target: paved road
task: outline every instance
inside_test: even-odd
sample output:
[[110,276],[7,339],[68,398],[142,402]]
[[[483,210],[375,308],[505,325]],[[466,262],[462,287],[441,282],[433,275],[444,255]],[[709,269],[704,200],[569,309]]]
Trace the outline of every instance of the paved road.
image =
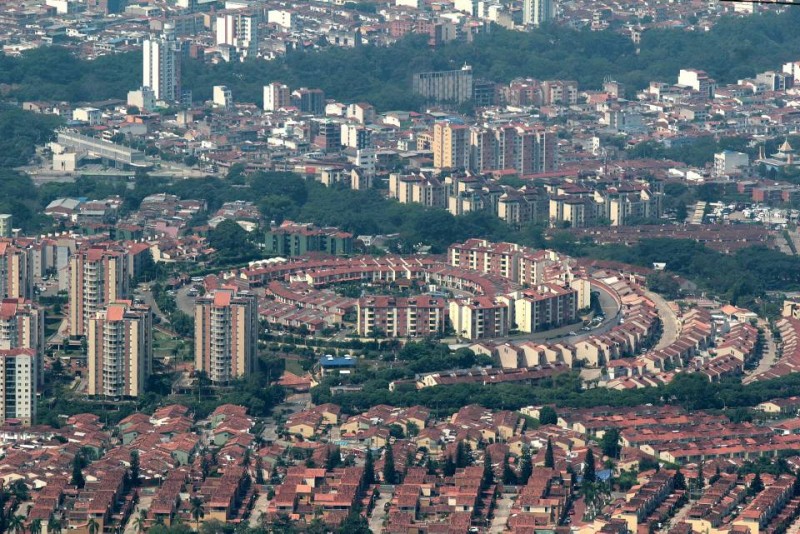
[[691,509],[695,501],[687,500],[683,507],[680,508],[675,514],[667,523],[664,528],[661,529],[661,532],[668,532],[672,528],[684,520],[686,516]]
[[163,313],[158,306],[153,297],[149,284],[140,284],[134,291],[134,296],[142,300],[144,304],[150,306],[154,314],[160,318],[162,323],[169,324],[169,320]]
[[259,494],[251,512],[248,520],[251,528],[259,528],[262,524],[262,513],[266,514],[269,504],[266,491],[261,491]]
[[762,319],[758,319],[758,325],[763,331],[766,344],[763,354],[758,366],[745,377],[742,382],[746,384],[753,381],[756,376],[768,370],[776,363],[778,354],[777,346],[773,338],[769,324]]
[[178,289],[175,298],[177,309],[191,316],[194,314],[195,297],[188,296],[188,292],[192,290],[192,285],[184,286]]
[[657,350],[663,349],[676,341],[680,330],[680,326],[678,318],[665,299],[660,296],[650,291],[645,291],[645,295],[654,302],[657,308],[659,316],[662,322],[663,332],[661,337],[655,348]]
[[124,534],[137,534],[137,529],[135,525],[135,521],[139,516],[141,510],[148,510],[151,504],[153,497],[152,495],[140,495],[140,499],[134,510],[131,514],[125,527]]
[[786,534],[799,534],[800,532],[800,516],[794,520],[794,521],[788,528],[786,532]]
[[384,522],[388,514],[384,510],[386,503],[390,502],[395,492],[392,490],[381,489],[380,494],[369,518],[369,525],[370,531],[374,534],[380,534],[383,530]]
[[510,494],[507,494],[502,496],[497,500],[489,532],[492,534],[502,534],[506,529],[508,520],[514,500]]

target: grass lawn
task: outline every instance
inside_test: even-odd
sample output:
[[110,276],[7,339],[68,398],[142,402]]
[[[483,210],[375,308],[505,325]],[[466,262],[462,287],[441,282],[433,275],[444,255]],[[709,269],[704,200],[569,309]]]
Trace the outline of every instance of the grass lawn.
[[57,332],[60,325],[62,321],[62,317],[56,316],[49,316],[45,315],[45,339],[49,338]]
[[173,339],[169,336],[159,331],[154,331],[153,338],[153,346],[154,358],[159,359],[159,358],[172,357],[174,348],[182,345],[182,349],[179,354],[179,360],[185,359],[192,345],[179,339]]
[[296,375],[301,376],[305,374],[305,372],[302,367],[299,361],[292,359],[285,359],[285,369],[290,372]]

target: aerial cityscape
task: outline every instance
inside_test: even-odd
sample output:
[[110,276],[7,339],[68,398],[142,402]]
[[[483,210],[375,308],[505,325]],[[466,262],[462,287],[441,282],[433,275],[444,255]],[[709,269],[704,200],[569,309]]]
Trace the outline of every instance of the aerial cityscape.
[[0,12],[0,533],[23,534],[463,534],[800,534],[800,1],[674,0],[2,0]]

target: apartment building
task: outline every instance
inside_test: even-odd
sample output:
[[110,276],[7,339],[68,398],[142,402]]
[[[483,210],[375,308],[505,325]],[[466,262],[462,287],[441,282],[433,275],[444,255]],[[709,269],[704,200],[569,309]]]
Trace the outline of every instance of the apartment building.
[[525,248],[520,245],[512,243],[493,243],[483,239],[472,238],[461,244],[452,244],[448,250],[448,261],[451,266],[464,268],[497,275],[510,280],[517,280],[519,271],[519,258]]
[[713,98],[716,87],[716,83],[705,71],[693,69],[680,69],[678,79],[678,85],[682,86],[686,86],[699,93],[704,98]]
[[263,87],[263,111],[277,111],[291,106],[291,92],[288,86],[277,81]]
[[443,208],[446,206],[445,189],[441,181],[437,178],[426,176],[422,174],[416,175],[404,175],[396,173],[391,173],[389,179],[389,197],[396,199],[401,203],[418,203],[428,207],[436,207]]
[[13,421],[21,422],[24,426],[29,426],[35,423],[36,416],[37,368],[37,358],[35,350],[27,348],[14,348],[12,349],[0,349],[0,426]]
[[37,380],[39,384],[43,384],[43,367],[42,356],[45,346],[44,323],[44,312],[42,308],[30,301],[22,299],[4,299],[0,304],[0,349],[7,350],[19,348],[31,349],[35,351],[36,357],[36,364]]
[[556,12],[555,0],[524,0],[523,5],[523,24],[537,26],[544,24],[551,21],[555,18]]
[[258,327],[257,298],[255,294],[230,288],[223,288],[211,292],[196,300],[195,309],[195,370],[206,372],[213,383],[222,384],[249,375],[253,368],[257,349]]
[[172,23],[164,24],[163,35],[159,37],[154,36],[144,41],[143,46],[143,86],[152,90],[157,101],[176,101],[181,97],[180,82],[180,62],[179,58],[180,44],[175,37],[175,28]]
[[508,299],[501,297],[496,298],[488,297],[473,297],[468,299],[458,300],[452,300],[449,304],[449,317],[456,335],[469,340],[487,339],[506,336],[508,332],[510,323]]
[[545,250],[536,251],[513,243],[494,243],[483,239],[473,238],[461,243],[452,244],[448,249],[448,263],[452,266],[475,270],[488,274],[500,276],[524,286],[538,285],[542,283],[544,270],[549,265],[557,261],[558,257],[555,253]]
[[446,304],[444,299],[423,295],[414,297],[372,296],[359,299],[357,306],[357,330],[359,335],[369,337],[381,332],[387,337],[421,337],[439,334],[443,333],[446,325]]
[[129,290],[129,261],[126,249],[112,244],[98,244],[79,249],[69,258],[69,302],[70,306],[69,327],[70,336],[76,337],[85,335],[89,320],[111,303],[126,298]]
[[461,103],[470,100],[473,95],[473,73],[470,65],[464,65],[463,69],[448,71],[440,71],[419,73],[414,75],[412,81],[412,89],[414,93],[420,95],[428,101],[439,102],[454,102]]
[[285,221],[279,226],[271,226],[265,237],[265,254],[281,256],[297,256],[312,252],[321,252],[333,255],[347,255],[352,253],[353,247],[353,235],[331,227],[317,227],[311,223],[297,223],[290,221]]
[[258,51],[258,20],[256,14],[244,13],[227,13],[216,17],[216,44],[233,46],[242,57],[255,57]]
[[594,225],[598,216],[598,204],[594,199],[585,197],[579,197],[568,195],[550,197],[550,221],[553,226],[563,226],[575,228],[581,228]]
[[19,247],[8,241],[0,242],[0,298],[30,299],[33,295],[33,267],[32,250]]
[[504,124],[506,125],[488,127],[474,126],[469,129],[469,168],[477,173],[496,170],[513,170],[522,175],[526,175],[549,172],[557,169],[557,134],[540,126],[531,126],[519,124]]
[[577,290],[561,287],[554,284],[540,284],[533,289],[515,292],[513,301],[514,319],[517,328],[520,332],[531,333],[575,323],[577,319]]
[[325,93],[320,89],[313,89],[301,88],[292,92],[291,97],[291,105],[297,108],[301,113],[309,113],[315,115],[324,115],[325,107]]
[[433,141],[432,145],[434,160],[434,167],[438,169],[463,169],[468,167],[469,163],[469,150],[470,129],[465,125],[447,121],[445,122],[438,122],[434,124],[433,133]]
[[595,199],[598,203],[598,215],[608,220],[612,226],[622,226],[633,223],[638,220],[659,218],[662,212],[661,205],[662,195],[644,187],[623,185],[607,188],[604,192],[595,192]]
[[0,237],[10,238],[12,236],[12,232],[13,216],[10,214],[0,214]]
[[97,312],[95,316],[89,320],[87,336],[88,344],[87,362],[88,368],[88,382],[87,393],[91,396],[101,396],[113,398],[136,397],[142,394],[152,367],[153,350],[152,335],[152,312],[148,306],[134,305],[129,301],[117,301],[109,304],[105,310]]

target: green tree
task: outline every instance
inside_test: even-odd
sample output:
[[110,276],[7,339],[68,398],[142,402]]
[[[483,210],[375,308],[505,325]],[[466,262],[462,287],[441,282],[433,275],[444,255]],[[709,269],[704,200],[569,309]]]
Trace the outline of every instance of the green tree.
[[531,452],[528,447],[524,447],[520,463],[520,471],[519,476],[518,483],[526,486],[532,474],[533,469],[532,465]]
[[219,223],[209,234],[209,243],[217,252],[218,257],[225,261],[239,261],[253,258],[257,255],[256,251],[250,240],[250,234],[246,231],[237,223],[231,220],[226,220]]
[[82,471],[84,464],[83,456],[79,453],[74,456],[72,469],[71,484],[79,488],[83,488],[85,483]]
[[487,450],[484,455],[483,472],[481,483],[482,487],[484,490],[488,488],[494,484],[494,474],[492,466],[492,459],[490,454]]
[[21,515],[17,515],[12,512],[7,524],[8,531],[17,534],[21,534],[25,532],[25,517]]
[[140,510],[140,512],[134,521],[134,527],[137,533],[140,533],[144,531],[147,519],[145,510]]
[[202,499],[198,497],[193,497],[190,501],[190,513],[195,522],[195,530],[199,530],[200,519],[204,517],[205,513],[204,507],[204,503]]
[[51,514],[48,520],[47,526],[47,530],[48,534],[60,534],[61,530],[62,530],[61,526],[61,522],[56,518],[54,514]]
[[371,534],[368,522],[365,517],[355,511],[351,511],[339,527],[338,534]]
[[587,451],[583,465],[583,478],[584,482],[590,484],[594,483],[596,479],[595,468],[595,460],[594,453],[590,447]]
[[469,466],[471,463],[471,454],[467,446],[463,441],[458,441],[456,448],[455,463],[457,468],[463,468]]
[[448,477],[454,475],[457,469],[456,464],[453,459],[451,455],[447,455],[443,467],[443,474]]
[[371,451],[367,448],[365,460],[364,475],[364,482],[365,486],[374,485],[375,481],[374,460]]
[[676,490],[686,490],[686,485],[685,478],[679,468],[675,473],[674,480],[674,486]]
[[41,534],[42,528],[42,520],[37,518],[31,522],[29,529],[29,534]]
[[618,459],[621,451],[620,438],[619,430],[615,428],[610,428],[605,431],[603,436],[600,441],[600,446],[603,452],[603,454],[611,458]]
[[385,484],[394,484],[398,483],[398,478],[394,458],[393,448],[392,448],[391,444],[387,444],[385,448],[384,461],[383,478]]
[[515,485],[517,482],[517,477],[515,471],[510,467],[509,460],[509,454],[506,454],[504,457],[502,469],[502,481],[504,485]]
[[554,425],[558,423],[558,417],[556,412],[554,408],[550,406],[544,406],[540,409],[539,416],[539,420],[540,424],[545,425]]
[[545,452],[544,467],[553,469],[555,466],[552,442],[548,436],[547,447]]
[[131,481],[134,486],[138,486],[140,477],[140,461],[139,454],[138,450],[133,449],[130,454],[130,473]]
[[750,484],[748,488],[748,493],[752,496],[756,495],[763,491],[765,486],[761,478],[759,473],[756,473]]
[[96,521],[94,517],[93,517],[91,518],[90,518],[87,524],[88,533],[91,534],[97,534],[98,531],[100,527],[99,523]]

